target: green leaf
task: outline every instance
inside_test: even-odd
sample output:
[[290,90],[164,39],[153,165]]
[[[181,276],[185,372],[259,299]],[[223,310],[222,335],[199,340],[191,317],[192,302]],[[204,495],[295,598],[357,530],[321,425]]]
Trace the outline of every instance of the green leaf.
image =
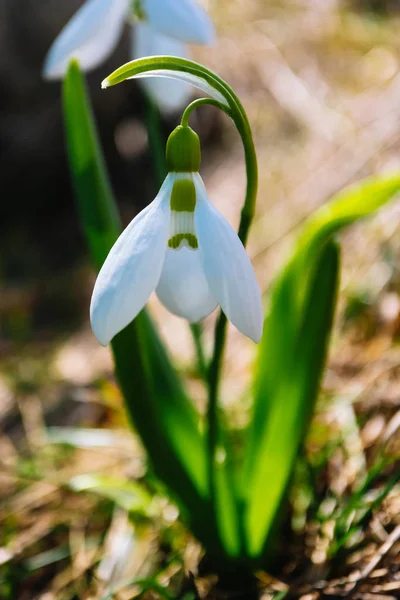
[[[247,518],[250,552],[252,556],[257,555],[263,550],[267,534],[272,532],[288,483],[297,455],[298,449],[311,416],[325,359],[335,304],[338,275],[338,250],[332,241],[323,251],[310,289],[298,335],[286,344],[286,357],[280,366],[279,383],[272,398],[264,399],[270,404],[259,451],[255,457],[251,487],[252,500],[249,504]],[[280,320],[289,319],[285,304],[281,303],[282,313],[274,315]]]
[[[207,490],[205,464],[205,442],[200,432],[198,415],[184,393],[182,386],[171,364],[166,350],[160,342],[148,315],[143,310],[134,321],[113,339],[112,343],[117,377],[134,426],[138,431],[151,458],[154,469],[158,476],[171,486],[172,491],[179,491],[177,500],[187,497],[187,507],[207,496]],[[170,470],[171,482],[166,481],[165,470]],[[185,489],[181,489],[184,481]]]
[[[206,457],[204,437],[200,432],[198,414],[186,396],[176,373],[148,315],[143,312],[123,331],[114,338],[112,345],[118,378],[130,417],[145,446],[156,474],[166,485],[176,500],[185,511],[199,539],[210,538],[212,544],[217,545],[210,518],[206,470]],[[119,232],[116,204],[110,188],[84,80],[77,63],[72,60],[65,79],[63,93],[67,145],[72,175],[76,191],[81,222],[95,265],[100,268]]]
[[110,249],[116,240],[121,230],[117,207],[112,192],[101,149],[90,103],[88,97],[86,86],[77,62],[72,61],[65,79],[63,89],[63,102],[67,150],[77,203],[80,222],[86,236],[93,260],[97,268],[101,267]]
[[104,89],[113,86],[126,80],[135,78],[160,77],[175,79],[191,84],[200,89],[211,97],[227,106],[231,106],[232,102],[232,92],[225,82],[214,73],[199,63],[178,57],[172,56],[151,56],[137,59],[124,64],[103,80],[102,85]]
[[69,487],[76,492],[90,491],[110,500],[111,500],[118,506],[129,512],[141,513],[145,516],[149,516],[149,511],[152,499],[150,493],[141,485],[134,481],[128,481],[118,477],[96,474],[77,475],[71,479],[69,483]]
[[246,451],[246,465],[243,484],[249,554],[256,558],[262,555],[268,543],[271,547],[277,519],[283,504],[298,451],[311,417],[316,398],[331,326],[337,277],[332,236],[343,227],[378,210],[400,190],[400,176],[371,178],[345,190],[315,213],[305,224],[292,256],[273,288],[258,359],[253,414]]

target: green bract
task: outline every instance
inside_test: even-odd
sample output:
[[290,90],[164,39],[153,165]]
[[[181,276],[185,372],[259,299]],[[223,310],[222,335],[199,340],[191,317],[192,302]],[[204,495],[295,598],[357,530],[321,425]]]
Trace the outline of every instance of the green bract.
[[[154,469],[180,507],[187,522],[204,546],[218,571],[237,575],[261,567],[266,568],[279,532],[279,524],[287,501],[292,472],[311,418],[327,353],[335,306],[339,275],[339,248],[334,236],[345,226],[378,210],[400,190],[400,175],[371,178],[345,190],[311,216],[304,225],[289,259],[272,285],[253,387],[253,405],[249,426],[241,432],[243,452],[238,458],[230,447],[217,408],[226,323],[222,315],[217,322],[213,355],[208,368],[208,408],[203,421],[187,396],[153,324],[144,312],[116,338],[113,347],[117,374],[133,424],[142,440]],[[105,79],[104,88],[131,78],[149,76],[166,76],[190,82],[212,96],[193,102],[183,114],[182,125],[171,135],[167,156],[170,170],[197,170],[200,158],[195,134],[187,127],[191,111],[205,103],[216,105],[232,118],[243,140],[247,174],[247,188],[239,230],[240,239],[245,243],[254,212],[257,186],[257,162],[249,123],[242,105],[230,87],[214,73],[199,64],[174,57],[153,57],[130,62]],[[96,266],[104,259],[116,236],[115,203],[111,195],[82,79],[77,65],[71,64],[64,86],[64,105],[70,162],[76,188],[81,220]],[[171,210],[191,216],[196,200],[190,185],[181,181],[174,190],[171,199]],[[181,242],[171,238],[171,245]]]
[[167,141],[166,154],[167,167],[170,172],[196,172],[200,170],[201,158],[200,141],[198,136],[189,126],[179,126],[171,133]]

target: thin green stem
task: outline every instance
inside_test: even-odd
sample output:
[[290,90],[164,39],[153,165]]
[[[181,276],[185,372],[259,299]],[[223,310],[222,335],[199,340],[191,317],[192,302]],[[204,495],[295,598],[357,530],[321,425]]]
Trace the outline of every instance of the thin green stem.
[[[193,101],[184,111],[181,121],[181,126],[188,126],[190,116],[195,109],[206,104],[217,107],[230,116],[236,125],[241,136],[244,148],[247,180],[246,196],[244,205],[242,210],[240,223],[238,231],[238,235],[245,246],[250,228],[254,215],[258,183],[258,169],[255,149],[250,126],[243,107],[232,91],[234,97],[236,101],[234,107],[230,107],[212,98],[203,98]],[[218,320],[215,331],[213,356],[210,364],[208,376],[209,395],[207,419],[209,429],[208,438],[210,490],[214,487],[211,481],[216,448],[218,441],[218,422],[217,415],[218,391],[226,334],[227,319],[222,312]]]
[[[209,370],[208,384],[209,388],[207,417],[208,423],[208,442],[209,480],[211,499],[215,492],[213,480],[213,469],[218,441],[218,420],[217,411],[220,376],[222,366],[226,335],[227,317],[221,312],[217,322],[214,337],[214,348]],[[242,212],[238,231],[238,235],[245,246],[254,214],[258,183],[258,171],[256,154],[249,124],[246,116],[242,121],[243,128],[238,128],[244,145],[247,181],[246,197]]]
[[[192,102],[183,113],[181,124],[187,126],[192,112],[198,107],[207,104],[216,106],[232,118],[240,134],[244,148],[247,181],[245,201],[243,207],[238,231],[238,235],[245,246],[254,215],[258,184],[258,167],[255,149],[250,126],[245,112],[241,104],[232,91],[235,102],[229,107],[214,99],[204,98]],[[217,321],[214,337],[214,349],[208,372],[208,395],[207,418],[208,429],[207,440],[208,480],[211,501],[215,511],[217,494],[215,476],[215,468],[216,452],[222,435],[219,429],[218,407],[219,384],[221,377],[227,327],[227,317],[221,312]],[[239,517],[239,533],[242,550],[244,553],[246,544],[242,521]],[[240,507],[236,506],[239,514]]]
[[[236,102],[229,107],[212,98],[203,98],[195,100],[187,107],[182,116],[181,125],[188,126],[190,117],[193,111],[200,106],[208,104],[220,109],[232,118],[241,136],[244,147],[247,181],[246,195],[238,231],[238,235],[244,245],[246,244],[251,224],[254,216],[258,182],[258,169],[256,155],[250,126],[244,110],[240,102],[232,92]],[[214,479],[216,452],[220,438],[218,415],[218,397],[220,377],[222,368],[227,326],[227,317],[221,312],[216,325],[214,340],[214,349],[208,372],[208,401],[207,414],[208,434],[207,441],[208,475],[210,496],[215,506],[216,490],[216,483]],[[242,547],[244,547],[245,543],[243,532],[240,531]]]
[[197,369],[200,377],[205,380],[207,379],[207,365],[202,342],[202,327],[200,323],[191,323],[190,326],[194,343],[196,353],[197,365]]
[[208,389],[209,387],[207,413],[208,435],[207,443],[208,447],[208,475],[210,495],[213,502],[215,502],[215,482],[214,478],[216,451],[218,444],[219,433],[218,412],[218,386],[219,382],[223,356],[223,351],[226,335],[226,326],[227,320],[225,315],[221,311],[216,325],[214,343],[214,350],[213,355],[208,372]]
[[214,106],[220,109],[224,112],[229,116],[232,117],[231,111],[230,111],[229,107],[214,99],[210,98],[201,98],[195,100],[187,107],[183,113],[181,120],[181,126],[188,126],[190,117],[192,112],[197,108],[206,104]]

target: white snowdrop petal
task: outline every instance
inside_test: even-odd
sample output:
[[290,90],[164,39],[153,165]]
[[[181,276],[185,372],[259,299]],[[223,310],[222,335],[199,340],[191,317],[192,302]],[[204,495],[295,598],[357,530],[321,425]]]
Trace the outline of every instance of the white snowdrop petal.
[[210,44],[213,42],[215,35],[213,23],[207,13],[196,0],[155,0],[143,0],[144,11],[150,23],[156,30],[165,35],[179,39],[184,42],[198,44]]
[[[142,22],[132,29],[132,59],[148,56],[155,56],[159,55],[168,56],[176,56],[188,58],[188,50],[186,44],[178,40],[158,33],[149,24]],[[163,77],[142,78],[143,86],[149,95],[156,103],[162,112],[167,115],[180,109],[186,105],[190,99],[191,95],[190,86],[185,82]]]
[[192,322],[197,322],[212,312],[218,304],[211,292],[204,274],[198,251],[183,247],[178,250],[168,248],[166,254],[161,276],[156,291],[160,300],[169,311]]
[[239,331],[251,338],[254,342],[259,342],[262,334],[263,318],[261,295],[252,265],[244,247],[233,228],[212,204],[209,200],[200,175],[196,174],[194,178],[197,200],[195,214],[195,222],[200,254],[204,272],[212,293],[228,318]]
[[72,58],[76,58],[83,70],[91,70],[99,65],[113,52],[120,38],[129,6],[131,0],[87,0],[64,27],[52,45],[46,57],[43,70],[44,77],[48,79],[55,79],[62,78]]
[[102,345],[107,345],[114,336],[133,320],[143,307],[158,284],[165,256],[169,231],[170,197],[175,175],[169,174],[155,200],[134,219],[117,240],[110,252],[96,280],[91,302],[90,315],[93,332]]

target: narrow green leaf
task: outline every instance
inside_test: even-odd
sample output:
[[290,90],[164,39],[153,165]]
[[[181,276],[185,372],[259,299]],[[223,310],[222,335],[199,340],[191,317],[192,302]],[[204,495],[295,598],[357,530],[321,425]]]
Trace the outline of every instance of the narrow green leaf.
[[[191,481],[185,481],[186,489],[182,490],[183,497],[190,497],[192,502],[198,503],[192,495],[199,495],[205,499],[207,492],[205,461],[205,441],[199,430],[199,420],[193,407],[185,395],[179,380],[171,365],[165,349],[159,342],[157,335],[148,315],[143,310],[133,322],[114,338],[112,343],[116,372],[132,422],[138,431],[152,460],[153,467],[160,478],[165,479],[165,469],[171,469],[176,486],[171,484],[172,490],[179,490],[182,486],[183,481],[189,477]],[[169,455],[173,452],[174,460],[168,465]]]
[[223,543],[226,554],[231,557],[241,558],[244,550],[243,536],[241,528],[240,501],[235,487],[234,472],[234,465],[229,456],[229,445],[226,440],[224,435],[224,431],[220,428],[216,455],[213,466],[213,471],[212,475],[213,479],[212,484],[214,488],[214,499],[213,508],[220,537]]
[[129,79],[151,77],[155,76],[176,79],[191,84],[225,105],[230,106],[232,102],[232,95],[229,86],[213,72],[202,65],[193,61],[173,56],[153,56],[141,58],[128,62],[117,69],[102,82],[102,87],[105,89]]
[[[187,398],[166,352],[148,315],[143,312],[123,331],[114,338],[112,345],[117,375],[131,420],[143,441],[155,471],[184,509],[189,518],[198,537],[203,540],[208,536],[213,544],[217,545],[208,509],[206,465],[204,436],[200,433],[197,413]],[[76,191],[81,222],[95,264],[100,267],[119,233],[116,205],[112,195],[98,139],[84,80],[77,63],[73,61],[70,66],[64,83],[63,96],[67,144],[72,175]]]
[[250,555],[258,558],[265,549],[265,543],[269,541],[288,486],[298,450],[310,420],[318,389],[318,384],[324,363],[325,349],[328,341],[334,304],[336,276],[332,236],[343,227],[378,210],[400,190],[400,176],[368,179],[343,191],[313,215],[305,225],[292,256],[273,288],[258,360],[258,372],[255,383],[255,397],[252,421],[246,451],[246,465],[244,479],[244,500],[247,504],[246,523]]
[[371,177],[350,186],[341,191],[312,215],[305,224],[297,244],[297,249],[292,261],[294,270],[298,270],[297,277],[298,300],[300,303],[307,287],[307,280],[304,276],[305,268],[308,274],[312,274],[312,267],[318,259],[319,253],[332,236],[347,226],[376,212],[395,196],[400,190],[400,175],[384,175],[383,176]]
[[151,504],[152,498],[149,492],[141,485],[134,481],[128,481],[120,478],[97,474],[87,474],[75,476],[69,481],[69,487],[76,492],[90,491],[108,499],[113,501],[116,505],[130,512],[142,513],[147,516]]
[[[280,385],[276,390],[270,406],[260,449],[255,459],[252,483],[252,500],[249,504],[247,518],[250,552],[254,556],[262,552],[266,539],[266,533],[272,531],[279,508],[282,502],[304,433],[311,416],[325,360],[334,311],[338,278],[338,248],[331,241],[325,248],[320,259],[308,296],[299,333],[293,344],[286,345],[287,356],[280,369]],[[281,320],[286,318],[285,307],[277,317]]]
[[116,240],[121,230],[116,204],[114,200],[97,133],[84,79],[76,61],[72,61],[64,82],[63,93],[64,116],[65,122],[67,148],[81,226],[83,227],[93,259],[97,268],[101,267],[110,249]]

